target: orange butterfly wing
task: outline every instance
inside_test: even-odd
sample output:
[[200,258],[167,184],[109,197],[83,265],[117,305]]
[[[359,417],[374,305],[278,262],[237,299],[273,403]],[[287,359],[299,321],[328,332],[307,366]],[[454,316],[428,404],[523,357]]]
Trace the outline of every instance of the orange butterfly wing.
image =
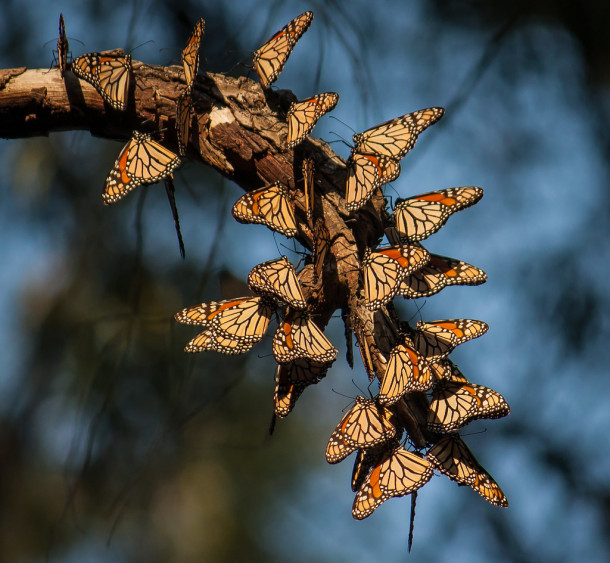
[[457,483],[470,486],[486,500],[495,506],[508,507],[508,500],[496,482],[480,464],[458,434],[450,434],[443,437],[431,447],[426,456],[433,467]]
[[121,111],[126,110],[130,85],[131,69],[131,56],[121,57],[108,56],[98,53],[88,53],[80,56],[73,60],[70,68],[75,74],[93,85],[104,100],[114,109]]
[[435,386],[429,408],[427,425],[431,431],[439,433],[446,433],[455,431],[476,419],[490,419],[501,418],[510,414],[510,407],[502,396],[497,392],[484,386],[467,383],[448,381],[442,381]]
[[180,165],[180,158],[157,142],[151,139],[150,135],[134,131],[132,138],[122,150],[107,178],[102,196],[105,204],[110,204],[116,202],[132,190],[140,185],[154,183],[169,176]]
[[392,405],[407,393],[414,391],[424,391],[430,389],[433,383],[431,371],[426,360],[406,341],[392,349],[380,389],[379,402],[385,405]]
[[354,146],[352,153],[369,153],[392,158],[397,160],[405,156],[407,152],[411,150],[417,141],[418,135],[431,125],[438,121],[444,114],[444,108],[434,107],[407,114],[388,121],[366,131],[353,136]]
[[252,269],[248,276],[248,286],[255,292],[261,295],[265,295],[286,303],[294,309],[303,310],[307,307],[296,273],[294,266],[289,262],[286,256],[281,257],[283,258],[268,261],[258,265]]
[[345,200],[348,211],[355,211],[360,208],[370,200],[376,189],[384,184],[392,181],[398,177],[400,173],[400,164],[392,158],[371,154],[352,154],[347,164],[348,172]]
[[434,254],[430,254],[430,258],[427,264],[403,280],[400,285],[397,293],[409,299],[431,296],[437,293],[447,286],[456,285],[480,285],[488,279],[484,271],[463,261]]
[[478,337],[486,333],[489,328],[487,324],[481,321],[468,319],[449,319],[445,320],[426,322],[418,321],[413,339],[416,348],[428,362],[435,362],[445,357],[457,346],[467,341]]
[[396,228],[400,236],[409,241],[417,241],[422,240],[439,230],[453,213],[476,204],[483,197],[483,190],[477,187],[461,187],[430,192],[409,198],[397,204],[393,212],[396,222]]
[[273,338],[272,350],[275,360],[280,364],[288,363],[300,358],[306,358],[319,363],[329,363],[335,360],[337,351],[328,340],[320,329],[309,318],[304,312],[291,311],[280,325]]
[[364,292],[365,306],[371,310],[376,310],[387,303],[396,296],[401,283],[406,277],[426,264],[429,259],[429,254],[422,246],[402,246],[378,248],[374,251],[367,250],[363,262]]
[[331,92],[326,92],[291,104],[290,108],[287,115],[288,127],[287,146],[292,148],[301,142],[313,129],[320,118],[326,113],[334,109],[339,100],[338,94]]
[[345,415],[331,435],[326,450],[326,462],[333,464],[339,462],[357,449],[371,449],[395,437],[397,433],[392,413],[372,400],[357,396],[355,404]]
[[291,412],[300,396],[308,385],[316,384],[325,377],[328,369],[328,365],[316,363],[306,359],[298,359],[294,361],[286,364],[278,364],[276,372],[276,376],[274,394],[274,411],[275,415],[281,418],[285,417]]
[[286,189],[279,181],[269,186],[266,186],[245,194],[234,204],[232,211],[233,217],[241,223],[255,223],[262,224],[288,237],[293,237],[297,234],[296,223],[291,203],[288,199]]
[[189,93],[198,71],[199,61],[199,51],[202,37],[205,31],[205,22],[203,18],[201,18],[194,27],[192,34],[182,52],[182,60],[185,76],[185,80]]
[[395,449],[370,471],[355,498],[352,510],[352,514],[355,519],[362,519],[367,517],[384,502],[392,497],[401,496],[414,492],[430,480],[433,473],[432,467],[428,461],[406,450],[400,446]]
[[275,307],[263,298],[259,297],[244,297],[225,301],[205,303],[186,308],[175,314],[175,319],[183,324],[200,325],[206,329],[187,344],[186,351],[191,352],[197,352],[205,350],[214,350],[227,354],[238,354],[246,352],[264,336],[274,311]]
[[298,40],[309,27],[312,21],[314,16],[312,12],[308,11],[300,15],[276,33],[257,50],[254,53],[254,68],[259,76],[261,84],[264,88],[268,88],[277,78],[283,69],[286,62]]

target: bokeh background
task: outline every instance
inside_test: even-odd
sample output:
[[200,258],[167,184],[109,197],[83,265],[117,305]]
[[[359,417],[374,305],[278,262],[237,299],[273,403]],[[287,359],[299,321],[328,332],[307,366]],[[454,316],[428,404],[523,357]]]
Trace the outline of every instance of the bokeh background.
[[201,164],[185,163],[175,177],[187,258],[181,261],[163,185],[140,189],[110,209],[101,205],[101,186],[123,143],[93,137],[86,131],[56,133],[47,138],[0,141],[0,343],[0,559],[4,561],[374,561],[606,561],[610,559],[609,347],[608,338],[610,44],[607,39],[610,5],[606,2],[449,0],[396,2],[329,1],[67,1],[5,0],[0,5],[0,64],[4,67],[50,67],[60,11],[64,13],[72,54],[122,47],[150,64],[178,64],[182,47],[198,17],[207,19],[200,70],[246,74],[252,51],[294,16],[312,8],[316,20],[297,46],[276,86],[292,89],[299,98],[330,90],[340,93],[340,104],[314,131],[345,158],[352,134],[399,115],[436,104],[447,108],[445,119],[427,131],[404,161],[401,177],[384,191],[391,199],[453,186],[478,185],[486,190],[480,204],[459,214],[425,245],[434,252],[458,257],[487,270],[489,281],[478,288],[449,288],[422,303],[398,303],[403,319],[480,318],[492,326],[487,336],[459,348],[452,356],[471,380],[500,390],[513,408],[509,418],[472,424],[463,433],[472,450],[505,490],[511,504],[507,510],[489,506],[473,492],[437,475],[418,495],[413,553],[406,553],[410,500],[393,498],[364,522],[351,519],[350,460],[330,467],[323,458],[327,438],[355,394],[367,393],[367,381],[356,350],[356,370],[347,368],[341,321],[334,318],[327,333],[342,352],[325,381],[307,390],[292,413],[269,438],[274,372],[269,336],[247,356],[227,357],[212,353],[188,356],[180,351],[194,330],[173,323],[172,313],[196,302],[243,295],[246,274],[256,263],[286,254],[296,263],[301,257],[294,243],[259,226],[236,224],[229,211],[241,190]]

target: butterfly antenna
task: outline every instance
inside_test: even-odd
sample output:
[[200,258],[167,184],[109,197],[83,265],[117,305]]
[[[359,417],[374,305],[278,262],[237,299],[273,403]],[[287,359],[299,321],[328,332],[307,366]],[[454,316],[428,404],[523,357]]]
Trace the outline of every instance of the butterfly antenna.
[[[332,115],[328,117],[337,121],[349,129],[354,133],[352,134],[356,134],[356,132],[353,128],[343,121],[337,117]],[[339,136],[338,133],[337,136]]]
[[[365,395],[368,394],[364,392],[355,381],[354,377],[353,379],[352,377],[352,384],[357,388],[361,395]],[[371,397],[372,399],[372,394]]]
[[[338,391],[333,388],[331,388],[331,391],[340,396],[343,397],[350,399],[353,403],[354,399],[355,401],[354,397],[347,395]],[[342,408],[342,412],[344,412],[347,407]]]
[[460,437],[470,436],[474,435],[483,434],[487,432],[487,427],[484,428],[484,429],[477,431],[460,433]]
[[[397,197],[400,197],[400,195],[396,188],[394,187],[393,182],[390,182],[384,185],[387,186],[392,190],[394,191]],[[390,196],[385,196],[388,197],[392,197]]]
[[175,199],[175,187],[173,181],[173,174],[165,178],[165,187],[173,217],[174,222],[179,245],[180,252],[182,259],[185,259],[185,249],[181,232],[178,212]]
[[348,148],[351,150],[353,149],[353,146],[341,138],[342,139],[333,140],[329,141],[324,139],[321,139],[328,144],[333,144],[338,142],[342,143]]
[[410,522],[408,542],[408,551],[410,554],[411,550],[413,541],[414,527],[415,512],[417,496],[417,491],[414,491],[411,495],[411,509]]
[[371,387],[375,381],[375,379],[371,380],[370,379],[368,386],[367,385],[367,390],[371,396],[371,398],[373,398],[372,393],[370,389],[371,389]]
[[130,50],[129,54],[133,54],[133,52],[139,48],[148,44],[149,43],[154,43],[156,42],[152,39],[149,40],[138,45],[137,46]]

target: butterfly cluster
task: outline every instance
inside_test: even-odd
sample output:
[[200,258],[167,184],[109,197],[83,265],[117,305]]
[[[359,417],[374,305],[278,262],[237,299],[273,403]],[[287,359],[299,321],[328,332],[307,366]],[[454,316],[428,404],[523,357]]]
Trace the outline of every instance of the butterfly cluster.
[[[378,396],[366,400],[359,397],[332,434],[325,455],[329,463],[337,463],[356,450],[351,488],[356,492],[352,513],[355,519],[365,518],[387,499],[412,493],[427,483],[436,469],[461,485],[468,485],[494,506],[507,506],[508,502],[500,487],[478,462],[456,431],[474,420],[499,418],[510,414],[509,406],[501,395],[492,389],[469,382],[448,356],[456,346],[482,335],[489,329],[485,322],[467,319],[452,319],[418,323],[414,328],[396,319],[390,302],[397,296],[412,299],[433,295],[449,285],[479,285],[488,278],[483,270],[459,260],[429,253],[419,242],[441,229],[452,214],[477,203],[484,194],[479,187],[462,187],[435,191],[398,201],[385,231],[393,246],[365,249],[362,262],[362,299],[365,307],[394,325],[399,338],[376,370],[370,345],[375,345],[373,330],[366,331],[363,323],[354,317],[353,322],[365,366],[371,379],[377,377],[380,383]],[[425,454],[419,449],[408,451],[402,441],[403,434],[409,435],[406,417],[401,415],[412,396],[420,405],[426,405],[422,428],[428,450]],[[394,120],[366,132],[366,139],[378,139],[387,135],[389,123],[395,125]],[[389,150],[376,148],[379,158],[388,158]],[[373,192],[378,186],[368,185]]]
[[[444,116],[444,108],[432,107],[397,117],[353,136],[354,145],[343,171],[346,179],[344,196],[333,194],[340,204],[331,204],[327,194],[316,188],[316,165],[327,175],[329,168],[307,151],[306,143],[294,156],[294,170],[302,169],[301,188],[278,181],[247,191],[232,207],[233,218],[242,223],[261,224],[278,233],[305,241],[310,250],[306,265],[299,270],[284,256],[255,265],[246,279],[252,295],[192,305],[176,313],[174,320],[201,330],[186,344],[185,352],[246,353],[264,338],[273,319],[278,325],[271,339],[271,351],[277,365],[273,397],[275,417],[287,417],[306,388],[321,381],[337,357],[337,350],[321,330],[330,317],[319,313],[318,304],[335,287],[339,263],[357,263],[351,288],[342,298],[343,317],[350,343],[353,332],[369,379],[380,382],[376,397],[358,397],[332,433],[326,448],[326,460],[333,465],[355,453],[351,487],[356,494],[351,514],[357,519],[366,518],[388,499],[415,493],[431,479],[435,470],[472,489],[495,506],[508,506],[505,494],[468,448],[457,431],[474,420],[499,418],[509,414],[510,408],[499,392],[469,381],[448,356],[457,346],[484,334],[489,329],[485,322],[463,318],[420,322],[413,327],[399,320],[392,304],[395,298],[415,299],[429,297],[452,285],[479,285],[488,279],[484,271],[461,260],[428,252],[421,242],[442,228],[454,213],[476,204],[484,193],[479,187],[457,187],[430,192],[397,201],[392,213],[381,218],[389,244],[381,247],[337,233],[336,224],[346,216],[350,222],[365,216],[361,211],[385,184],[400,176],[400,160],[412,149],[421,133]],[[166,148],[150,134],[136,130],[119,155],[106,180],[102,198],[105,204],[114,203],[138,186],[164,180],[179,233],[179,225],[173,197],[173,174],[188,151],[194,113],[193,92],[199,66],[199,53],[206,22],[199,19],[181,55],[185,85],[177,99],[175,124],[178,155]],[[57,50],[61,75],[69,70],[92,85],[112,110],[122,112],[129,108],[132,83],[132,57],[91,52],[67,62],[68,45],[62,16]],[[278,78],[296,44],[312,23],[313,12],[305,12],[283,27],[254,52],[253,66],[265,91]],[[292,103],[286,113],[287,132],[283,150],[289,151],[304,141],[321,117],[336,106],[340,97],[331,91]],[[351,343],[348,347],[348,362],[353,365]]]

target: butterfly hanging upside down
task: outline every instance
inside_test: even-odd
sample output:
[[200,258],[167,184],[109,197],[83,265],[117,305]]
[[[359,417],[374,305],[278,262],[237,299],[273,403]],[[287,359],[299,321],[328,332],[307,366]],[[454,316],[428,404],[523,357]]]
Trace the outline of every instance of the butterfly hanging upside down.
[[132,138],[122,150],[107,178],[102,196],[105,204],[114,203],[138,186],[157,182],[169,176],[180,165],[180,158],[157,142],[151,139],[151,135],[134,131]]

